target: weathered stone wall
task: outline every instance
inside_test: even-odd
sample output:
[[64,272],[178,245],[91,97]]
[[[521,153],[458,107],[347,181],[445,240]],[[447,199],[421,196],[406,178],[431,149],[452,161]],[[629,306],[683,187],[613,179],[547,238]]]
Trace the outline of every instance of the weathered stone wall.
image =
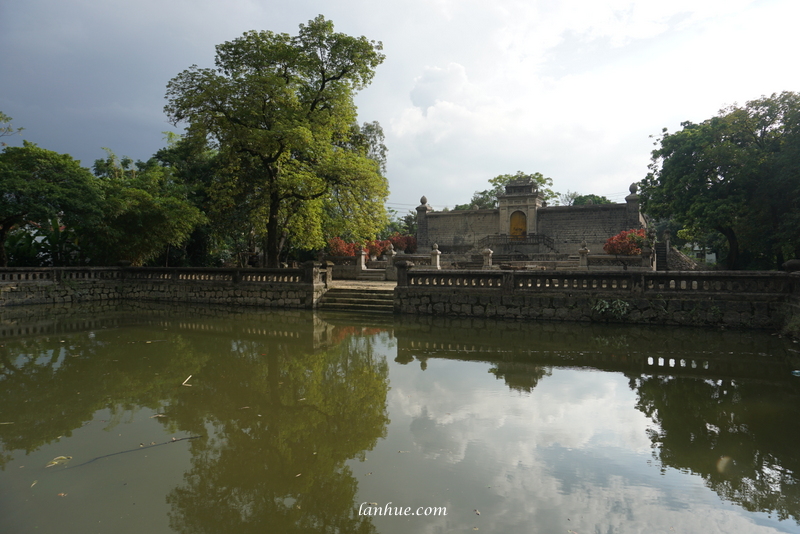
[[617,234],[621,231],[630,229],[628,218],[628,208],[626,204],[605,204],[599,205],[546,207],[538,209],[538,233],[545,235],[552,238],[561,253],[576,253],[581,243],[585,238],[589,250],[595,254],[603,253],[603,246],[608,238]]
[[315,266],[292,270],[248,269],[244,270],[224,269],[95,268],[77,269],[0,269],[0,306],[20,306],[38,304],[58,305],[111,300],[136,300],[291,308],[314,308],[326,290],[326,279]]
[[91,268],[69,269],[33,268],[0,269],[0,306],[19,306],[41,304],[62,305],[88,301],[106,301],[122,298],[122,268]]
[[[427,213],[427,242],[431,244],[435,243],[439,245],[439,250],[445,253],[458,252],[465,252],[478,246],[480,240],[489,235],[498,234],[499,215],[497,210],[460,210],[449,212],[435,212]],[[419,252],[427,252],[427,250],[419,250]]]
[[800,272],[796,272],[789,275],[792,282],[792,291],[787,301],[785,311],[785,324],[782,332],[796,339],[800,339]]
[[793,290],[789,275],[782,273],[633,273],[611,272],[603,273],[494,271],[411,271],[399,272],[400,283],[395,292],[395,309],[398,313],[517,319],[676,325],[687,326],[715,326],[780,329],[787,319],[787,302]]

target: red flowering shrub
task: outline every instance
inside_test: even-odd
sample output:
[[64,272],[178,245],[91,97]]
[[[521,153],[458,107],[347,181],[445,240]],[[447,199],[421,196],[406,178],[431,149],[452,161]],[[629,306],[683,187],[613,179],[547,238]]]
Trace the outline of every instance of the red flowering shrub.
[[328,240],[328,251],[331,256],[355,256],[356,250],[358,250],[356,243],[348,243],[339,237],[335,237]]
[[389,240],[374,240],[367,243],[365,248],[367,252],[370,257],[379,257],[383,255],[388,249],[390,242]]
[[408,254],[413,254],[417,249],[417,245],[415,236],[407,235],[404,236],[395,231],[388,239],[392,244],[396,252],[404,252]]
[[637,255],[641,254],[641,246],[645,243],[646,235],[644,229],[631,229],[633,230],[623,231],[616,235],[608,239],[603,248],[606,253],[618,255]]

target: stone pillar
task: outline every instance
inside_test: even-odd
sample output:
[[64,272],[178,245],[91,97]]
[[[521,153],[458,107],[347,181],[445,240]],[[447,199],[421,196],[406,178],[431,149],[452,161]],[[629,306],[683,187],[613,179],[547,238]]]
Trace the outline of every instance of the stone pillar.
[[366,270],[366,251],[361,247],[356,253],[355,269],[357,274],[362,271]]
[[312,260],[308,260],[302,264],[303,275],[303,279],[304,283],[310,283],[315,284],[320,283],[320,269],[319,271],[320,264]]
[[430,243],[428,233],[428,228],[427,213],[434,210],[427,204],[427,198],[423,195],[420,200],[421,205],[416,208],[417,214],[417,226],[416,237],[418,249],[424,250]]
[[493,251],[487,247],[487,248],[482,251],[483,259],[483,269],[488,270],[492,268],[492,259]]
[[648,270],[653,270],[652,255],[652,250],[649,245],[644,245],[641,249],[641,254],[642,260],[641,267]]
[[440,263],[440,259],[441,253],[438,248],[438,244],[434,243],[432,246],[431,255],[431,269],[441,270]]
[[390,243],[387,251],[385,254],[387,261],[387,266],[385,270],[385,280],[390,281],[397,280],[397,270],[394,264],[397,254],[392,244]]
[[408,286],[408,270],[414,266],[414,263],[409,261],[398,261],[395,265],[397,272],[397,287]]
[[581,248],[579,250],[580,259],[579,264],[580,269],[585,270],[589,270],[588,261],[588,255],[590,251],[587,247],[587,244],[584,238],[581,244]]
[[626,226],[630,229],[637,229],[642,227],[642,224],[640,214],[640,210],[639,195],[637,194],[638,186],[636,183],[632,183],[629,188],[630,195],[626,196],[625,200],[627,204],[626,213]]

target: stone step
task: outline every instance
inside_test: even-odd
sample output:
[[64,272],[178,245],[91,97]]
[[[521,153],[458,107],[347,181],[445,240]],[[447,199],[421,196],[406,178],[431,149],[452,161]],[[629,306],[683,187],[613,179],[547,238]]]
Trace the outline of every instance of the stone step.
[[319,308],[325,310],[354,311],[376,313],[393,313],[394,307],[394,292],[390,290],[352,289],[338,289],[334,288],[329,290],[322,298],[320,302]]
[[385,269],[367,269],[359,272],[357,276],[357,280],[368,281],[385,281]]

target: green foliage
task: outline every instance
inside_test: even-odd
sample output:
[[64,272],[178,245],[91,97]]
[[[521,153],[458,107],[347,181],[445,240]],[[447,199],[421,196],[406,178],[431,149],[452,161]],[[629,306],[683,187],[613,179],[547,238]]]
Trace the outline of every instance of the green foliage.
[[561,205],[569,206],[573,206],[592,204],[609,204],[613,202],[606,197],[593,194],[582,195],[576,192],[573,192],[568,190],[567,193],[559,195],[559,201]]
[[107,160],[96,160],[94,168],[104,193],[103,218],[98,224],[85,228],[87,252],[95,264],[108,264],[123,260],[139,265],[161,253],[170,245],[179,246],[186,241],[196,226],[205,220],[204,215],[186,199],[186,189],[173,181],[170,169],[161,166],[154,160],[134,163],[128,158],[119,159],[110,150]]
[[613,202],[606,197],[593,194],[589,194],[585,195],[577,195],[574,200],[572,205],[578,206],[581,205],[586,205],[590,203],[598,205],[605,204],[610,204]]
[[[11,124],[12,118],[6,115],[2,112],[0,112],[0,137],[8,136],[20,133],[25,128],[14,128]],[[6,144],[0,141],[0,146],[6,146]]]
[[630,303],[622,300],[616,299],[612,301],[609,301],[599,298],[591,310],[603,315],[611,315],[617,320],[621,320],[630,312]]
[[538,185],[539,191],[544,197],[545,201],[557,200],[560,194],[552,190],[553,183],[552,179],[544,176],[540,173],[527,174],[519,171],[515,174],[507,174],[499,175],[489,180],[492,189],[475,192],[470,203],[455,206],[453,210],[465,210],[472,209],[473,205],[481,209],[493,209],[498,207],[498,196],[505,194],[505,186],[513,180],[522,180],[529,179]]
[[800,165],[800,93],[785,92],[748,102],[744,107],[734,106],[721,110],[719,115],[699,124],[684,121],[681,132],[670,133],[665,129],[656,144],[661,146],[652,152],[651,171],[642,183],[641,194],[643,209],[652,217],[672,217],[684,227],[719,232],[727,241],[727,268],[776,268],[789,256],[800,256]]
[[410,211],[402,217],[399,216],[397,211],[389,208],[387,211],[390,218],[389,223],[379,236],[382,238],[387,238],[392,235],[397,234],[405,236],[415,236],[417,228],[417,215],[415,211]]
[[188,122],[187,136],[199,142],[209,139],[217,152],[220,171],[207,189],[212,205],[211,218],[227,230],[233,241],[242,244],[261,243],[270,266],[277,266],[280,252],[287,243],[298,249],[322,248],[326,235],[350,235],[359,240],[371,239],[388,223],[383,205],[389,190],[384,174],[386,152],[381,128],[375,121],[358,127],[354,95],[371,82],[375,68],[384,60],[381,43],[333,32],[333,24],[320,16],[301,27],[298,36],[251,31],[241,37],[217,46],[216,69],[189,68],[168,82],[166,112],[173,123]]
[[43,149],[25,141],[23,147],[6,147],[0,155],[0,197],[0,266],[7,266],[5,242],[9,232],[30,222],[45,224],[57,217],[67,227],[76,228],[92,224],[100,215],[99,205],[102,195],[90,172],[70,156]]

